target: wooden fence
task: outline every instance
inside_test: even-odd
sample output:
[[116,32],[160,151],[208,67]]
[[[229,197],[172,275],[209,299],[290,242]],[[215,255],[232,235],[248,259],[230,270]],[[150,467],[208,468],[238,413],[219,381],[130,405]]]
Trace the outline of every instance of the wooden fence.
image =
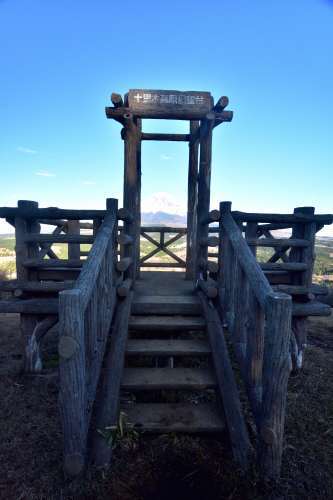
[[[81,471],[87,461],[87,437],[106,345],[114,315],[122,298],[129,297],[133,281],[129,276],[135,265],[134,248],[131,237],[123,230],[118,234],[118,219],[123,220],[129,227],[133,218],[123,209],[117,210],[117,200],[108,199],[106,210],[66,210],[54,208],[40,209],[35,202],[20,201],[17,208],[0,208],[0,216],[4,217],[15,227],[17,279],[1,282],[0,289],[12,293],[12,298],[0,301],[0,312],[21,312],[21,327],[24,344],[25,371],[41,371],[40,343],[45,334],[59,321],[59,357],[60,391],[59,395],[64,441],[64,468],[67,475],[76,475]],[[58,258],[54,244],[67,244],[68,254]],[[56,227],[51,233],[41,233],[41,225]],[[82,250],[81,244],[89,245],[88,249]],[[128,251],[125,257],[118,255],[124,253],[124,247]],[[130,300],[125,303],[128,310]]]
[[[208,248],[212,246],[218,248],[217,253],[207,249],[207,255],[216,260],[202,259],[198,263],[198,285],[208,299],[215,299],[235,355],[251,408],[258,435],[257,456],[261,473],[266,477],[276,478],[280,473],[287,388],[287,383],[293,360],[294,366],[300,364],[305,342],[305,333],[302,329],[306,316],[312,314],[330,314],[329,308],[315,301],[311,291],[315,233],[323,224],[331,222],[331,216],[315,216],[312,209],[295,209],[295,214],[289,215],[231,213],[231,203],[220,203],[220,211],[213,211],[202,223],[206,225],[219,219],[219,236],[206,238],[198,243]],[[233,421],[238,430],[233,445],[240,461],[246,462],[243,450],[249,446],[238,407],[234,404],[232,409]],[[267,262],[257,262],[256,249],[261,246],[274,248]],[[291,228],[291,237],[273,238],[272,230]],[[223,362],[228,364],[229,360],[226,348],[221,347],[220,352],[223,357]],[[235,391],[233,402],[238,401],[235,389],[231,383],[228,391]]]
[[[170,246],[187,235],[187,229],[183,227],[150,226],[142,226],[140,231],[141,237],[151,243],[155,248],[145,255],[141,255],[140,260],[140,267],[178,268],[186,269],[186,261],[170,249]],[[173,260],[171,261],[162,260],[158,261],[150,261],[151,258],[161,252],[162,252]],[[157,234],[158,240],[155,238]],[[184,243],[184,248],[187,246]]]
[[113,200],[108,207],[107,214],[98,232],[93,246],[73,289],[64,291],[59,294],[59,304],[60,404],[64,436],[64,467],[66,472],[71,475],[77,475],[83,468],[85,463],[87,435],[107,339],[116,303],[116,273],[115,268],[117,257],[117,203]]

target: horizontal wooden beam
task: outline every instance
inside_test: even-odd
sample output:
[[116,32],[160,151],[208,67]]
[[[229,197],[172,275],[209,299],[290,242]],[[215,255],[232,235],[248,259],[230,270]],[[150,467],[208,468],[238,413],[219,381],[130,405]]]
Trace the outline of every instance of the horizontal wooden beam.
[[250,246],[267,247],[307,247],[311,244],[309,240],[292,238],[264,238],[254,239],[250,238],[246,240]]
[[[152,119],[170,119],[191,120],[202,119],[206,116],[206,112],[200,112],[198,113],[194,111],[185,113],[180,112],[176,110],[171,114],[171,113],[166,116],[163,110],[141,110],[140,113],[136,113],[135,115],[141,118]],[[132,110],[128,107],[106,107],[105,109],[106,117],[109,119],[113,119],[117,121],[121,121],[124,119],[124,115],[131,114]]]
[[331,316],[331,307],[328,305],[320,302],[314,301],[303,303],[293,303],[293,316],[303,317],[310,316]]
[[23,300],[19,299],[5,300],[0,300],[0,313],[16,313],[39,314],[58,314],[58,298],[50,298],[48,299],[27,299]]
[[303,271],[307,270],[308,266],[304,263],[295,262],[267,263],[263,263],[259,262],[259,264],[262,270],[267,271],[273,271],[277,270],[293,272]]
[[333,222],[333,214],[329,214],[311,215],[299,213],[295,214],[283,214],[261,213],[250,213],[235,211],[231,212],[231,214],[236,221],[240,220],[244,222],[272,223],[289,223],[293,224],[298,223],[309,223],[313,222],[317,223],[330,224]]
[[144,233],[148,233],[152,232],[159,233],[173,233],[186,234],[188,228],[184,227],[180,227],[160,226],[141,226],[140,230],[141,234]]
[[41,293],[39,292],[53,293],[61,291],[66,289],[70,289],[73,287],[74,281],[57,282],[49,281],[43,281],[45,282],[37,281],[32,281],[10,280],[0,281],[0,290],[5,291],[12,291],[14,292],[18,290],[24,292],[32,292]]
[[286,293],[294,296],[301,295],[319,295],[324,296],[328,294],[328,288],[324,286],[316,285],[318,284],[313,284],[309,287],[300,285],[293,285],[280,284],[272,286],[273,290],[276,291]]
[[150,267],[155,268],[159,267],[164,268],[185,268],[185,264],[178,263],[174,262],[150,262],[152,263],[146,262],[142,262],[144,263],[140,263],[140,267]]
[[68,234],[62,235],[44,234],[36,233],[31,233],[24,237],[24,242],[38,242],[43,243],[41,242],[54,243],[70,243],[87,244],[91,244],[95,241],[95,236],[91,235],[72,235]]
[[73,259],[69,260],[63,259],[41,259],[35,258],[37,259],[27,259],[23,262],[23,266],[30,268],[80,268],[86,262],[85,260]]
[[103,218],[107,215],[107,210],[90,210],[60,209],[55,207],[43,208],[37,208],[25,209],[13,207],[0,207],[0,218],[9,218],[20,217],[24,219],[60,219],[83,220],[88,220],[96,218]]
[[185,142],[190,140],[190,135],[188,134],[179,134],[157,133],[144,133],[144,131],[141,135],[141,140],[148,141],[168,141],[181,142]]

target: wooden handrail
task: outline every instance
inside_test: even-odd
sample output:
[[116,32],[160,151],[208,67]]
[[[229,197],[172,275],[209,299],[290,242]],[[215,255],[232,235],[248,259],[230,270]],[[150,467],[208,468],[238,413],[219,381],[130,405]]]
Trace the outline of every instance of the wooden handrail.
[[75,476],[83,470],[86,458],[87,436],[107,339],[116,304],[116,272],[114,266],[116,261],[117,243],[117,200],[108,200],[108,210],[103,222],[97,232],[96,237],[88,257],[83,263],[81,272],[72,289],[59,292],[59,348],[60,362],[59,366],[60,382],[60,406],[62,419],[64,439],[64,467],[66,475]]
[[251,251],[239,228],[235,222],[232,215],[229,213],[223,216],[221,222],[238,260],[243,271],[246,275],[254,294],[261,305],[264,309],[267,296],[273,291],[268,281]]
[[84,306],[85,307],[91,295],[101,268],[102,261],[105,257],[108,246],[111,240],[117,218],[115,213],[111,213],[106,216],[104,221],[96,236],[95,241],[88,256],[86,261],[84,261],[81,272],[75,284],[75,288],[81,290],[81,294]]
[[[306,264],[299,262],[260,265],[256,260],[254,248],[249,246],[231,212],[231,203],[220,203],[220,224],[219,271],[219,299],[222,306],[222,313],[224,321],[228,326],[242,377],[244,382],[258,432],[258,460],[261,474],[268,478],[277,478],[280,472],[282,452],[285,409],[288,379],[291,367],[289,348],[291,332],[292,300],[290,295],[274,291],[265,276],[262,268],[295,270],[299,271],[307,268]],[[295,247],[299,246],[305,242],[297,242]]]

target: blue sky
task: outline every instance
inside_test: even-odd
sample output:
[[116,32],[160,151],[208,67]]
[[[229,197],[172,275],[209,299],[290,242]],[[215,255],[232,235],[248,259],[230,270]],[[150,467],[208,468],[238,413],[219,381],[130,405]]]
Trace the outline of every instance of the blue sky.
[[[333,161],[332,134],[333,98],[333,2],[326,0],[249,0],[141,2],[123,0],[120,5],[111,1],[61,0],[0,0],[0,131],[1,205],[14,205],[19,198],[38,200],[42,206],[83,207],[102,207],[107,196],[122,196],[123,146],[120,136],[120,125],[105,118],[104,106],[109,105],[111,91],[124,93],[130,88],[152,88],[211,91],[215,98],[228,95],[234,115],[233,123],[220,125],[214,134],[212,190],[213,206],[219,200],[232,200],[234,209],[253,211],[291,211],[294,206],[315,205],[318,212],[333,212],[332,173]],[[187,145],[174,143],[143,143],[143,199],[159,191],[170,193],[182,204],[186,201]],[[143,126],[146,131],[186,131],[187,123],[151,121]]]

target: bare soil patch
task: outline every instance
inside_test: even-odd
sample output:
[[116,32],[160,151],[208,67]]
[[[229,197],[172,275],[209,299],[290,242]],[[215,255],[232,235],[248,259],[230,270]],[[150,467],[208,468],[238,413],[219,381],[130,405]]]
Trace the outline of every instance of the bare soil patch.
[[64,480],[62,473],[62,438],[57,409],[58,392],[55,347],[56,339],[48,340],[45,349],[47,359],[46,368],[42,374],[37,376],[22,376],[17,373],[20,363],[18,316],[9,314],[0,316],[0,384],[1,396],[0,419],[0,499],[63,499],[166,500],[189,499],[193,500],[228,499],[233,500],[276,499],[333,499],[333,318],[315,319],[310,322],[309,343],[303,371],[290,379],[289,388],[285,446],[281,481],[275,485],[261,485],[253,469],[245,479],[239,475],[233,463],[226,438],[204,438],[172,435],[153,437],[126,437],[119,441],[114,451],[112,469],[105,473],[91,471],[86,479],[71,483]]

